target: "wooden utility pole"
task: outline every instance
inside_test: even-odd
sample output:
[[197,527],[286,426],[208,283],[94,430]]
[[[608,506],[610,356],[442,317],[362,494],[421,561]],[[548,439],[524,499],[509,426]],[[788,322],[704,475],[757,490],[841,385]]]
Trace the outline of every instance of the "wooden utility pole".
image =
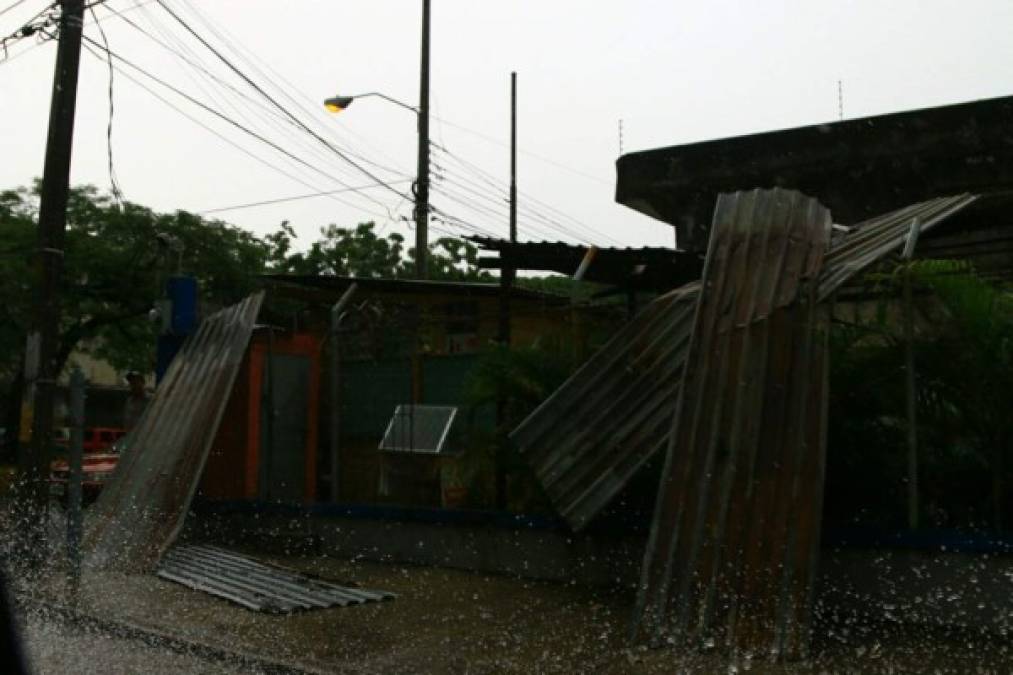
[[[504,258],[501,252],[500,292],[499,341],[505,348],[509,348],[511,337],[510,296],[516,273],[516,269],[509,255]],[[509,212],[509,241],[516,244],[517,238],[517,198],[516,175],[516,143],[517,139],[516,120],[516,72],[511,72],[511,134]],[[496,465],[496,508],[504,509],[508,507],[505,455],[509,441],[506,437],[507,432],[508,416],[506,402],[501,391],[497,403],[497,422],[502,434]]]
[[[512,244],[517,242],[517,197],[516,174],[516,147],[517,143],[516,116],[516,72],[511,72],[511,120],[510,135],[511,141],[509,203],[509,239]],[[499,330],[499,339],[502,344],[509,345],[511,337],[510,306],[510,294],[516,275],[516,270],[508,255],[501,265],[500,276],[501,296]]]
[[420,98],[418,114],[418,157],[415,207],[417,278],[422,279],[428,278],[428,228],[429,206],[429,97],[430,65],[430,0],[423,0],[420,81]]
[[25,521],[27,555],[44,555],[48,493],[47,477],[53,426],[54,391],[59,372],[56,360],[66,222],[73,134],[82,32],[84,0],[62,0],[58,42],[39,212],[38,241],[34,272],[35,291],[33,325],[27,339],[25,369],[27,390],[23,432],[31,428],[30,451],[20,457],[27,493]]

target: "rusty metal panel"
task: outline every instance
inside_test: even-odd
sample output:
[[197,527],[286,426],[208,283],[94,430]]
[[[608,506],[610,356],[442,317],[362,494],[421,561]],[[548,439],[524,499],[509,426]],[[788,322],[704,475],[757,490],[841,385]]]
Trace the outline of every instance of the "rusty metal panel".
[[816,285],[830,237],[830,213],[817,201],[795,192],[776,189],[734,193],[718,197],[700,296],[642,573],[634,619],[634,637],[651,641],[670,638],[688,642],[717,639],[732,647],[777,653],[804,647],[820,522],[825,444],[826,314],[816,303]]
[[926,232],[951,216],[963,210],[977,200],[977,195],[962,194],[955,196],[938,198],[915,204],[862,222],[850,228],[848,232],[835,238],[825,260],[825,266],[819,281],[818,300],[825,300],[842,285],[888,255],[904,246],[912,221],[918,218],[922,234]]
[[88,565],[142,572],[152,569],[180,531],[248,344],[263,297],[260,292],[205,319],[196,333],[186,340],[154,394],[138,425],[131,433],[114,475],[93,507],[85,544]]
[[671,425],[674,403],[688,344],[699,285],[694,283],[666,294],[649,304],[512,432],[511,439],[527,457],[552,502],[575,531],[581,529],[620,491],[636,471],[663,447]]

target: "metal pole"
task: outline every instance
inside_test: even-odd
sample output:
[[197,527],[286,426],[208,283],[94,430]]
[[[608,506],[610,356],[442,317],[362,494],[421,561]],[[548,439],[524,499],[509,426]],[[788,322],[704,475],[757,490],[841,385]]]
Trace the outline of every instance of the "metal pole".
[[919,510],[918,455],[916,403],[917,399],[914,346],[914,323],[912,289],[912,274],[911,263],[920,233],[921,221],[916,217],[912,221],[902,254],[905,264],[903,272],[903,315],[905,350],[905,364],[907,428],[907,461],[908,483],[907,517],[909,529],[917,529],[919,525]]
[[62,0],[58,43],[40,202],[38,233],[38,249],[34,269],[36,289],[32,332],[28,338],[26,373],[35,375],[34,382],[27,382],[31,403],[31,453],[22,459],[28,494],[27,512],[24,521],[27,527],[26,554],[31,558],[44,555],[48,498],[47,476],[52,436],[55,383],[59,373],[56,361],[60,311],[60,299],[72,146],[82,31],[84,0]]
[[331,402],[330,439],[330,500],[337,503],[339,496],[340,460],[340,360],[340,325],[345,314],[344,310],[354,295],[357,289],[357,284],[353,282],[333,306],[330,315],[330,353],[331,357],[330,398]]
[[415,211],[417,276],[420,280],[428,278],[428,228],[429,206],[429,100],[430,46],[430,0],[423,0],[420,82],[420,99],[418,119],[418,157]]
[[908,519],[909,529],[918,529],[919,523],[918,451],[916,417],[916,387],[915,370],[911,273],[909,265],[904,271],[904,300],[905,363],[907,423]]
[[75,367],[70,378],[70,397],[71,431],[69,461],[69,477],[67,489],[67,552],[70,571],[71,595],[73,602],[77,602],[80,586],[81,564],[81,543],[83,523],[82,516],[83,446],[85,415],[86,380],[83,372]]

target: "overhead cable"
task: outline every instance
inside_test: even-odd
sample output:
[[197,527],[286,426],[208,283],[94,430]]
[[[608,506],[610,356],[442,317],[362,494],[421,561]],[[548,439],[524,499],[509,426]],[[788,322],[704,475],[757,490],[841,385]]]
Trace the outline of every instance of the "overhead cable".
[[[376,183],[385,183],[380,178],[329,142],[304,123],[269,94],[194,30],[181,18],[162,0],[157,0],[159,5],[164,10],[195,38],[218,58],[238,76],[281,111],[301,128],[338,156]],[[388,184],[385,184],[386,189],[401,197],[405,194]]]
[[[342,182],[321,169],[297,156],[281,146],[253,130],[238,122],[221,112],[152,74],[113,51],[105,49],[102,45],[85,35],[82,39],[98,50],[106,52],[119,62],[126,65],[165,88],[248,135],[265,144],[299,164],[323,176],[328,179],[344,185]],[[387,207],[381,203],[382,208]]]

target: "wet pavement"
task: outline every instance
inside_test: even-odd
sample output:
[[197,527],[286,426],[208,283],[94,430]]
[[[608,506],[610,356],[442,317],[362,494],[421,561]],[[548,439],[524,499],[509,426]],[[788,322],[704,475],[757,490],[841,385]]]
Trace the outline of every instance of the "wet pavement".
[[[1013,673],[1013,659],[1007,641],[976,632],[898,625],[872,625],[842,616],[819,624],[812,661],[773,667],[759,657],[730,660],[714,652],[632,649],[624,641],[630,606],[630,592],[596,590],[571,584],[546,583],[446,569],[348,561],[318,556],[264,556],[260,558],[344,584],[392,590],[399,598],[385,603],[277,615],[261,614],[153,576],[95,574],[85,579],[80,608],[91,614],[166,633],[197,644],[256,655],[272,663],[323,673],[733,673],[744,672],[765,673]],[[29,623],[29,644],[42,672],[192,672],[196,673],[251,672],[174,651],[157,650],[146,644],[98,635],[79,635],[37,620]],[[59,598],[63,593],[59,583],[51,583],[46,593]],[[77,669],[78,664],[103,666],[92,671]]]
[[150,675],[175,675],[181,673],[199,673],[209,675],[227,675],[251,672],[238,665],[230,666],[191,655],[149,645],[141,641],[82,630],[37,615],[28,619],[24,627],[25,646],[31,670],[39,675],[113,675],[143,673]]

